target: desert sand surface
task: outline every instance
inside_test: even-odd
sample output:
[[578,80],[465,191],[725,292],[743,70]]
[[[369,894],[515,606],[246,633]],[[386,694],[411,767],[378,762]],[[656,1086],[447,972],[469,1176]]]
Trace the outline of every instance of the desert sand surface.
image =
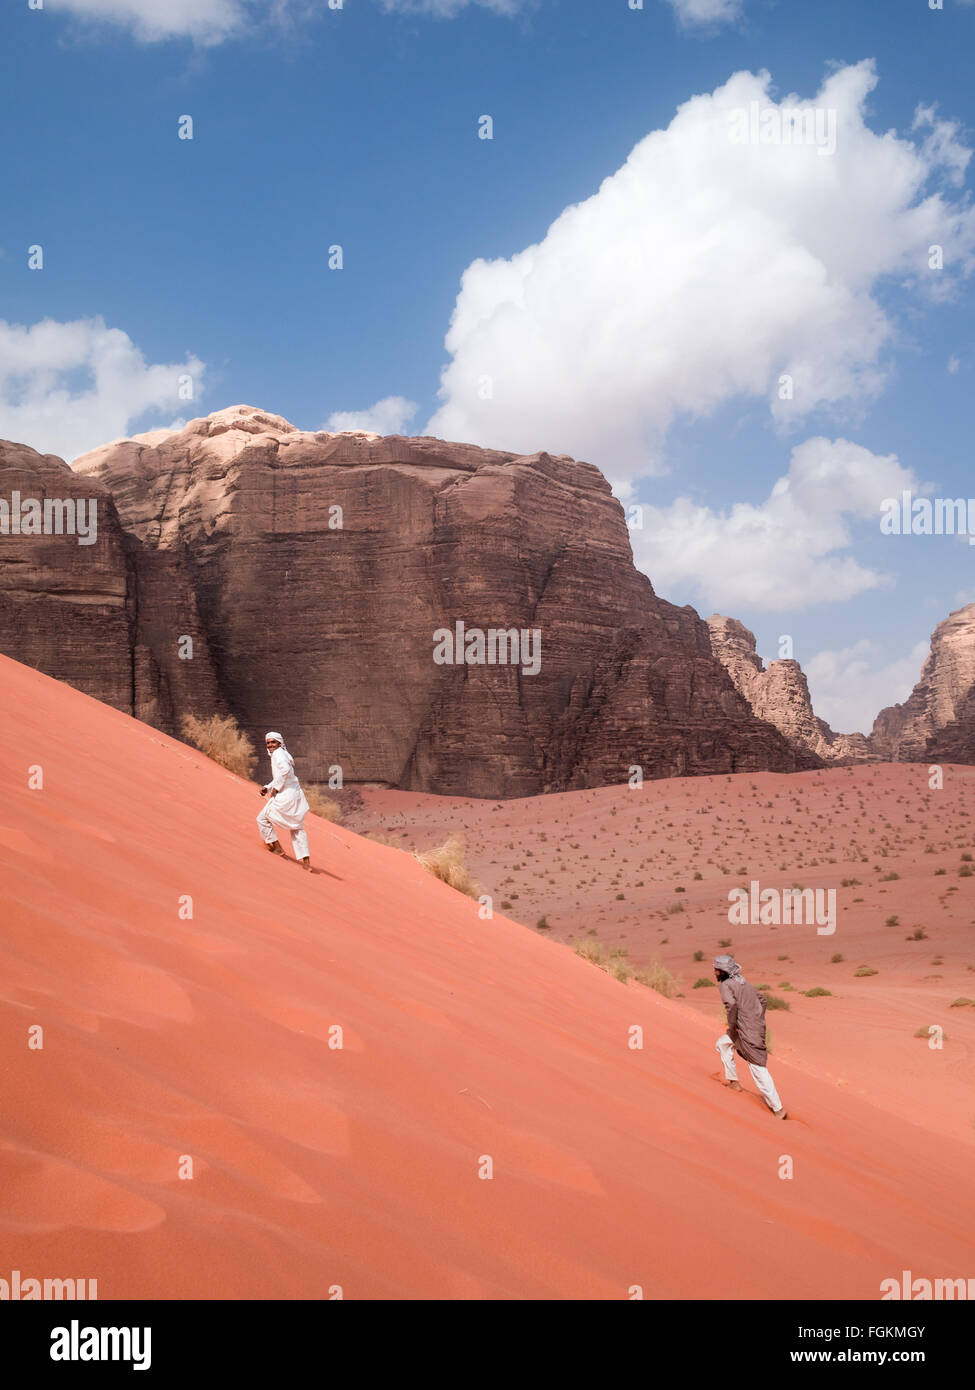
[[[411,856],[315,818],[308,821],[315,874],[266,854],[255,829],[258,792],[191,749],[37,672],[0,657],[0,734],[5,793],[0,820],[3,921],[0,954],[0,1274],[97,1278],[99,1297],[586,1299],[670,1298],[877,1298],[887,1276],[964,1277],[974,1273],[971,1096],[971,1011],[948,1007],[974,957],[971,880],[956,875],[974,783],[956,769],[926,807],[920,768],[878,768],[803,778],[751,777],[648,784],[639,795],[621,788],[468,810],[472,867],[510,908],[482,921],[476,902],[433,879]],[[716,994],[693,989],[695,945],[709,951],[730,935],[754,982],[828,985],[834,992],[773,1015],[773,1072],[792,1119],[776,1122],[753,1092],[738,1096],[716,1084]],[[744,864],[765,874],[765,854],[812,882],[845,869],[854,838],[868,858],[830,939],[781,927],[770,944],[721,927],[720,892]],[[679,972],[685,997],[670,999],[601,971],[555,939],[595,927],[609,946],[622,939],[634,959],[659,954]],[[423,845],[456,827],[463,803],[367,794],[359,817],[404,816]],[[911,1035],[917,1024],[943,1021],[948,1037],[941,1053]],[[838,864],[811,865],[831,837]],[[862,956],[879,974],[853,979]],[[918,837],[923,824],[936,853],[925,856]],[[683,915],[666,913],[683,883]],[[880,883],[875,863],[902,878]],[[904,941],[916,921],[928,939]],[[552,929],[530,925],[547,911]]]
[[[975,767],[944,765],[939,778],[927,764],[874,764],[787,775],[769,773],[674,779],[500,803],[457,800],[367,789],[347,821],[369,833],[421,850],[456,833],[465,839],[468,864],[479,887],[519,920],[562,942],[600,942],[606,955],[637,970],[656,958],[672,973],[687,1003],[717,1024],[722,1017],[710,962],[721,951],[737,955],[749,980],[790,1005],[768,1014],[776,1066],[785,1061],[900,1117],[917,1121],[933,1133],[975,1143]],[[836,890],[836,930],[820,932],[816,925],[729,924],[729,891],[756,881],[761,887]],[[932,1025],[942,1029],[942,1047],[930,1046]],[[828,989],[830,994],[806,998],[809,989]]]

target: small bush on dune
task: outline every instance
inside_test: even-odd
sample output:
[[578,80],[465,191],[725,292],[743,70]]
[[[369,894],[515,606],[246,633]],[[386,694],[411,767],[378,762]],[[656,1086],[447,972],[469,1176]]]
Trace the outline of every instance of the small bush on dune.
[[875,969],[865,965],[864,965],[857,968],[854,973],[855,977],[864,977],[876,975],[879,972]]
[[456,834],[448,837],[444,844],[436,848],[418,853],[414,857],[427,871],[456,890],[474,898],[479,897],[479,890],[468,871],[465,860],[465,846],[463,838]]
[[181,729],[183,738],[225,769],[243,778],[250,778],[258,761],[256,752],[246,735],[241,732],[234,717],[213,715],[202,720],[191,714],[182,716]]
[[659,960],[655,959],[644,969],[636,972],[635,978],[638,982],[668,998],[674,998],[678,991],[678,983],[676,979]]
[[603,955],[603,948],[600,943],[593,941],[584,941],[574,944],[574,950],[577,955],[593,964],[604,966]]
[[959,997],[953,1001],[950,1007],[954,1008],[970,1006],[975,1008],[975,1000],[965,997]]
[[695,982],[692,988],[696,989],[704,987],[710,987],[714,985],[715,981],[704,977],[700,977]]
[[784,1010],[791,1011],[791,1006],[789,1002],[775,995],[769,994],[766,997],[766,1011]]
[[341,814],[341,807],[339,802],[324,795],[317,786],[303,787],[311,813],[331,822],[339,821]]
[[813,987],[813,988],[804,992],[804,996],[812,998],[817,997],[826,997],[831,996],[831,991],[822,987]]

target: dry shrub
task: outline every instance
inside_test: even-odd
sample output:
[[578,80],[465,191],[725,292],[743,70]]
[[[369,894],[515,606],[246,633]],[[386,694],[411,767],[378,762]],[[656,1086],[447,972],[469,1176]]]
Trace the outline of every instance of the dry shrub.
[[658,960],[654,959],[647,967],[637,972],[635,977],[638,982],[668,998],[672,998],[678,993],[678,982],[669,970]]
[[574,946],[574,952],[587,961],[605,968],[603,947],[597,941],[578,941]]
[[339,821],[341,814],[341,807],[338,801],[327,796],[316,786],[302,787],[311,813],[333,823]]
[[678,983],[674,976],[655,958],[647,968],[634,970],[626,961],[626,948],[619,947],[607,953],[601,944],[595,941],[579,941],[572,946],[576,954],[605,971],[623,984],[633,979],[671,999],[678,993]]
[[214,715],[202,720],[189,713],[180,720],[183,738],[227,770],[243,778],[250,778],[257,764],[257,755],[247,736],[240,731],[235,717]]
[[479,889],[473,880],[465,863],[465,843],[461,836],[452,833],[442,846],[414,854],[417,861],[430,873],[453,888],[473,898],[479,897]]

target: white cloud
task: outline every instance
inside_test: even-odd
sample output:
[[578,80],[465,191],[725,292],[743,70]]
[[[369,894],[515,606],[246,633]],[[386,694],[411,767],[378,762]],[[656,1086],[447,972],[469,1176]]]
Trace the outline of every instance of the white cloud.
[[948,374],[957,374],[960,369],[960,359],[956,356],[952,356],[948,358],[947,367]]
[[0,437],[28,444],[42,453],[55,453],[69,460],[99,445],[129,433],[131,424],[149,411],[169,411],[181,405],[180,377],[191,376],[194,396],[198,396],[205,364],[191,356],[183,364],[150,364],[124,331],[108,327],[100,317],[62,323],[47,319],[28,327],[0,321]]
[[741,0],[668,0],[683,25],[711,25],[736,19],[741,13]]
[[836,731],[869,733],[876,715],[884,708],[906,700],[918,679],[929,648],[928,641],[921,641],[904,657],[885,662],[886,647],[869,639],[863,639],[851,647],[835,650],[822,650],[804,666],[815,712]]
[[[153,42],[176,38],[188,38],[201,45],[213,45],[251,33],[270,23],[287,24],[308,17],[324,9],[324,0],[46,0],[46,8],[54,12],[59,11],[91,24],[109,24],[128,29],[141,42]],[[402,12],[448,19],[473,5],[503,16],[515,15],[530,0],[376,0],[384,12]],[[682,3],[711,3],[711,0],[681,0]]]
[[724,613],[744,608],[774,611],[802,609],[816,603],[845,601],[860,593],[889,583],[887,577],[858,563],[849,552],[852,543],[851,520],[870,521],[879,530],[882,500],[907,489],[920,490],[913,473],[900,465],[896,456],[881,456],[843,439],[812,438],[793,449],[788,474],[778,479],[762,504],[736,503],[726,513],[699,505],[684,495],[667,507],[643,506],[643,527],[630,531],[637,565],[651,576],[656,590],[668,596],[676,587],[682,600],[688,589],[705,605]]
[[472,5],[489,10],[500,15],[514,15],[527,4],[529,0],[379,0],[381,8],[387,12],[397,11],[409,13],[426,14],[440,18],[451,18]]
[[[873,293],[890,276],[934,291],[975,260],[975,209],[927,191],[928,180],[944,169],[954,181],[965,157],[952,133],[920,116],[928,136],[919,143],[871,131],[864,122],[864,105],[877,82],[872,63],[866,62],[832,72],[813,103],[786,96],[777,106],[836,111],[836,153],[826,157],[813,145],[735,143],[731,137],[735,111],[775,107],[769,74],[737,73],[712,94],[694,96],[680,108],[668,128],[646,136],[591,198],[564,210],[541,241],[507,259],[474,261],[464,272],[446,341],[451,358],[441,377],[441,404],[426,428],[438,436],[526,452],[543,449],[590,459],[616,481],[649,473],[675,417],[703,417],[731,398],[765,398],[780,425],[796,427],[812,409],[870,399],[884,384],[883,355],[894,329]],[[928,247],[936,242],[946,247],[946,270],[938,274],[927,269]],[[793,378],[794,400],[777,400],[780,374]]]
[[416,413],[417,404],[401,396],[391,396],[378,401],[364,411],[333,412],[322,428],[333,433],[349,430],[361,430],[386,435],[403,434]]
[[215,44],[239,34],[247,27],[253,7],[238,0],[46,0],[46,8],[53,12],[66,12],[79,19],[98,24],[112,24],[130,29],[138,39],[148,42],[186,36],[201,44]]

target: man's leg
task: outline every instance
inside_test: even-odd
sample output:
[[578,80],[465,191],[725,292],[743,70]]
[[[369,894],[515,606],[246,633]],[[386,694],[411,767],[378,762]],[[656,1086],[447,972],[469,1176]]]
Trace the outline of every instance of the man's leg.
[[777,1113],[783,1108],[772,1078],[767,1068],[749,1063],[749,1069],[757,1088],[771,1110]]
[[303,824],[297,829],[292,829],[291,834],[292,844],[296,858],[304,861],[308,861],[310,857],[309,843],[307,835]]
[[269,814],[273,803],[268,802],[256,818],[260,834],[265,844],[273,844],[277,842],[277,833],[270,819]]
[[725,1033],[716,1042],[715,1046],[722,1060],[726,1080],[730,1082],[737,1082],[737,1073],[734,1050],[734,1046],[730,1037]]

